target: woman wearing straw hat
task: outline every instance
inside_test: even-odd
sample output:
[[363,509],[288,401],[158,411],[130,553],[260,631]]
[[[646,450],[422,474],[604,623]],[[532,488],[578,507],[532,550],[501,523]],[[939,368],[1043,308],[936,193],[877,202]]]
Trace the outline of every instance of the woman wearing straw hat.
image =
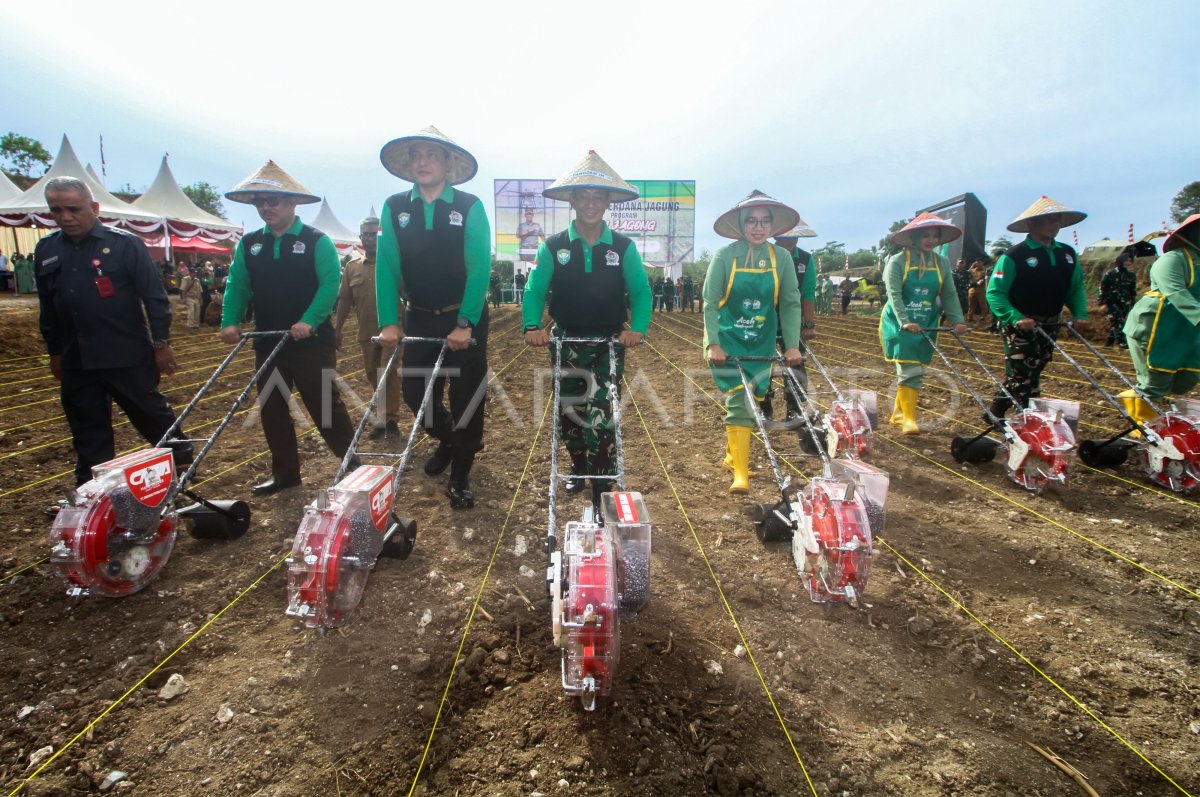
[[[258,331],[289,330],[292,338],[273,362],[273,366],[259,381],[262,426],[272,457],[272,478],[252,488],[254,495],[267,495],[301,484],[300,460],[287,398],[278,388],[296,389],[329,448],[339,459],[345,456],[354,432],[344,403],[336,390],[331,392],[331,415],[324,414],[325,372],[336,368],[336,340],[330,317],[337,298],[340,270],[336,248],[328,236],[296,218],[295,206],[321,200],[270,160],[224,196],[231,201],[255,205],[266,227],[247,233],[237,244],[226,285],[220,336],[225,343],[237,343],[242,332],[240,324],[248,301],[253,307]],[[260,337],[253,342],[259,367],[270,353],[276,341]],[[329,426],[321,423],[328,416]]]
[[[640,254],[629,237],[613,232],[602,218],[612,202],[636,200],[639,191],[625,181],[594,151],[543,191],[545,198],[570,202],[576,218],[566,229],[545,240],[538,249],[536,265],[530,275],[523,300],[525,340],[528,345],[548,346],[550,334],[541,327],[547,292],[553,290],[549,313],[555,324],[554,335],[568,337],[617,337],[622,348],[616,348],[618,381],[623,373],[625,349],[640,345],[647,331],[651,314],[651,291]],[[575,373],[560,380],[563,402],[559,409],[560,433],[572,461],[572,477],[565,486],[568,493],[582,492],[585,475],[608,476],[616,474],[615,432],[612,423],[612,402],[619,392],[612,380],[608,345],[564,344],[562,365]],[[592,480],[592,500],[597,506],[601,493],[616,486],[604,480]],[[633,312],[629,330],[624,328],[627,318],[626,293]]]
[[[1040,375],[1052,358],[1053,348],[1050,342],[1036,332],[1037,327],[1044,326],[1052,337],[1056,334],[1063,306],[1070,308],[1076,329],[1085,333],[1090,329],[1082,273],[1075,250],[1070,246],[1055,239],[1060,229],[1080,223],[1087,215],[1043,195],[1006,227],[1009,231],[1027,233],[1027,237],[999,257],[987,289],[987,299],[1004,339],[1006,366],[1005,389],[1025,408],[1029,399],[1040,395]],[[1002,417],[1013,403],[1001,393],[995,397],[990,409],[993,416]]]
[[[898,382],[891,422],[901,425],[902,435],[918,434],[917,411],[918,394],[923,386],[924,371],[933,356],[933,347],[921,330],[936,326],[939,315],[937,300],[941,299],[941,310],[960,334],[968,333],[948,259],[935,251],[936,247],[960,238],[960,229],[932,213],[922,213],[889,238],[901,251],[891,256],[884,267],[883,278],[888,299],[881,312],[879,332],[885,359],[895,364]],[[937,332],[928,332],[935,341]]]
[[[1124,329],[1139,388],[1149,399],[1160,400],[1169,394],[1183,394],[1193,389],[1200,379],[1200,214],[1192,214],[1163,243],[1163,254],[1150,267],[1150,290],[1140,298],[1128,315]],[[1152,420],[1156,417],[1145,401],[1131,391],[1120,394],[1130,414],[1142,421]]]
[[[391,141],[382,148],[380,158],[387,171],[414,184],[411,189],[389,197],[381,214],[382,229],[377,252],[377,303],[383,346],[394,347],[406,333],[426,337],[445,337],[449,349],[443,367],[458,375],[448,377],[449,411],[443,402],[444,381],[435,387],[426,416],[431,436],[440,443],[423,467],[428,475],[439,475],[449,467],[451,472],[446,491],[453,508],[471,508],[475,500],[468,478],[477,452],[483,448],[484,416],[482,399],[486,388],[488,320],[487,301],[491,271],[491,231],[483,206],[476,196],[451,187],[469,181],[479,169],[474,156],[433,127]],[[415,414],[423,401],[427,375],[438,357],[437,346],[406,346],[403,355],[402,397]],[[398,310],[401,294],[408,299],[402,327]]]
[[756,396],[747,397],[738,370],[725,365],[729,356],[752,356],[769,357],[776,354],[776,328],[782,326],[785,364],[793,368],[804,363],[799,347],[801,320],[801,296],[790,254],[767,239],[795,227],[799,220],[798,212],[757,190],[717,218],[713,229],[721,236],[736,240],[715,253],[707,271],[703,292],[706,353],[716,384],[726,394],[726,416],[727,448],[724,465],[734,473],[729,492],[737,494],[749,493],[749,461],[751,430],[755,423],[751,400],[762,401],[770,384],[771,362],[743,363]]

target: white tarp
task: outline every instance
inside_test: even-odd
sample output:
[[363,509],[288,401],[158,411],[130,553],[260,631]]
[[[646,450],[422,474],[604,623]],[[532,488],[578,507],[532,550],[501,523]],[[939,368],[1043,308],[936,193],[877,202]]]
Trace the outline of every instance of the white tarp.
[[[233,224],[198,207],[182,190],[170,169],[167,157],[164,156],[155,179],[145,193],[132,203],[136,208],[166,218],[169,222],[180,222],[209,231],[240,232],[240,225]],[[172,226],[172,233],[187,235],[187,231],[176,229]]]
[[361,242],[358,235],[345,227],[337,218],[331,209],[327,200],[323,198],[318,214],[309,225],[325,233],[338,246],[359,246]]

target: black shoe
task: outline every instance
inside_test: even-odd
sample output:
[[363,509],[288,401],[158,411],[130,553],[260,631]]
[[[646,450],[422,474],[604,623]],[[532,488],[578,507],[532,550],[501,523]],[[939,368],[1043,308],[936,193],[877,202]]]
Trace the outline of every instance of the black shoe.
[[586,461],[586,454],[571,454],[572,463],[571,478],[568,478],[565,483],[565,491],[569,494],[576,494],[583,491],[587,480],[585,478],[587,470]]
[[289,480],[283,480],[273,476],[265,482],[254,486],[251,490],[252,495],[257,496],[264,496],[271,495],[285,489],[298,486],[302,483],[299,479]]
[[447,485],[446,494],[450,499],[451,508],[460,509],[472,508],[474,505],[474,498],[469,481],[465,476],[460,478],[451,478]]
[[368,435],[368,439],[373,440],[379,440],[387,437],[387,425],[379,425],[372,428]]
[[451,463],[453,450],[451,445],[442,441],[433,453],[426,461],[424,465],[424,471],[427,475],[434,476],[444,473]]
[[51,518],[56,518],[63,507],[62,503],[47,506],[43,511],[45,516]]

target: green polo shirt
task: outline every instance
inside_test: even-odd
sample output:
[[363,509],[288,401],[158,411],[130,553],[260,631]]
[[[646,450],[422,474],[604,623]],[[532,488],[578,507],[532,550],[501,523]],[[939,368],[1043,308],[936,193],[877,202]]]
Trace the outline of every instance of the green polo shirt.
[[[646,336],[651,317],[652,297],[643,262],[636,247],[631,244],[622,258],[622,270],[625,288],[629,295],[631,311],[630,329]],[[554,274],[555,258],[543,241],[539,246],[535,268],[531,272],[526,285],[522,308],[524,326],[541,326],[545,301]],[[613,243],[613,234],[606,222],[602,222],[602,231],[595,245],[603,244],[610,247]],[[593,246],[583,245],[585,274],[592,272]],[[573,220],[568,228],[568,238],[572,242],[580,238]],[[598,297],[602,300],[625,302],[624,296]]]
[[[459,315],[465,316],[472,325],[477,323],[486,304],[491,270],[491,237],[490,226],[481,201],[477,200],[467,212],[464,229],[464,258],[467,277]],[[394,213],[386,201],[381,216],[381,233],[378,240],[376,280],[378,320],[381,327],[399,324],[399,299],[404,289],[401,265],[401,257],[394,222]],[[418,188],[414,185],[410,193],[410,199],[423,203],[425,230],[433,228],[435,204],[422,201]],[[453,203],[455,196],[453,187],[447,184],[435,202]]]
[[[998,259],[986,292],[987,301],[992,311],[1001,323],[1014,324],[1026,316],[1015,308],[1009,300],[1009,293],[1016,276],[1015,262],[1006,254],[1002,254]],[[1082,272],[1077,259],[1066,297],[1066,304],[1075,319],[1087,320],[1086,299]],[[1045,247],[1028,235],[1025,242],[1032,248],[1048,249],[1053,267],[1058,267],[1060,261],[1058,251],[1064,247],[1057,241],[1053,241],[1051,247]]]
[[[318,288],[309,306],[299,320],[315,328],[328,319],[336,302],[340,278],[340,265],[335,245],[327,235],[322,235],[318,240],[314,253],[315,268],[318,281]],[[249,273],[244,261],[243,242],[239,241],[236,247],[225,288],[221,326],[235,326],[240,324],[252,292]],[[263,231],[272,235],[274,243],[272,257],[279,260],[282,236],[276,236],[265,226]],[[285,234],[299,235],[304,223],[297,217]]]

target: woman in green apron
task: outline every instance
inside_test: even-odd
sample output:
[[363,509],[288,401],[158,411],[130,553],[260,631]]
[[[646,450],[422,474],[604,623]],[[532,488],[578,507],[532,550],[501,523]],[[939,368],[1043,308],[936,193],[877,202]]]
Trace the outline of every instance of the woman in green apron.
[[[804,363],[799,347],[801,324],[801,296],[790,254],[767,239],[789,230],[799,223],[799,213],[757,190],[719,217],[713,226],[718,235],[736,240],[714,253],[705,278],[703,293],[706,354],[715,382],[725,395],[727,447],[724,465],[734,473],[729,492],[741,495],[749,491],[749,454],[754,415],[737,367],[727,361],[729,357],[746,356],[770,357],[776,354],[776,329],[782,329],[785,365],[795,367]],[[762,401],[770,385],[771,362],[744,363],[757,402]]]
[[[1160,400],[1169,394],[1185,394],[1200,383],[1200,233],[1200,214],[1193,214],[1165,240],[1162,247],[1164,253],[1150,267],[1150,290],[1140,298],[1129,313],[1124,328],[1139,388],[1151,400]],[[1131,390],[1121,394],[1128,412],[1140,421],[1153,420],[1156,416],[1146,403]]]
[[[940,217],[930,213],[922,213],[891,236],[891,241],[902,249],[888,260],[883,275],[887,296],[881,315],[879,332],[885,358],[895,364],[898,382],[891,423],[900,424],[904,435],[918,434],[917,413],[918,394],[923,384],[924,369],[931,361],[934,349],[920,330],[935,327],[942,312],[961,335],[967,331],[948,260],[933,249],[961,237],[961,230]],[[936,301],[941,298],[940,312]],[[936,341],[936,333],[928,334]]]

